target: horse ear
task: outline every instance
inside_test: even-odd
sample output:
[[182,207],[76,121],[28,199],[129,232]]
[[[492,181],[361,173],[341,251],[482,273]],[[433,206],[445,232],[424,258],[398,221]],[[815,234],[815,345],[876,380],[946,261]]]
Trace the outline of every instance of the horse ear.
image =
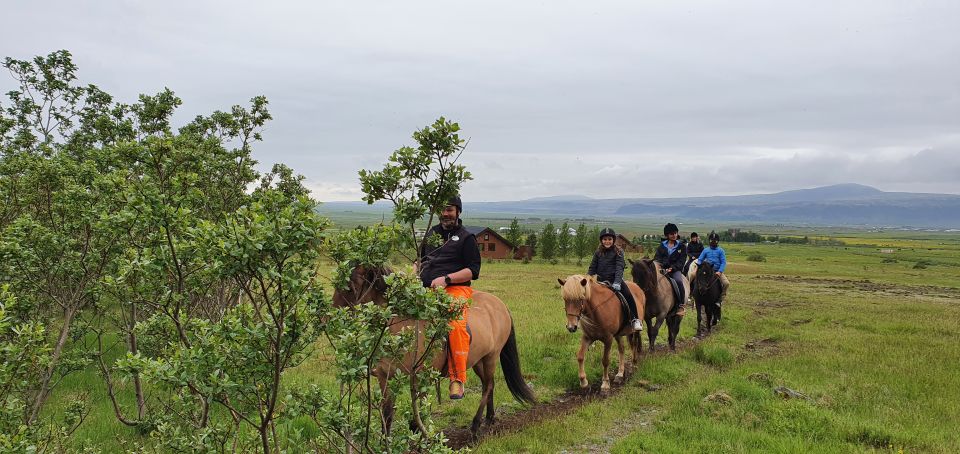
[[563,279],[559,278],[557,280],[560,285],[562,286],[566,283],[565,282]]
[[629,258],[627,259],[630,264],[631,265],[635,265],[636,263],[633,259],[629,259]]
[[587,282],[588,282],[586,278],[585,278],[581,280],[581,285],[585,287],[586,285],[587,287]]

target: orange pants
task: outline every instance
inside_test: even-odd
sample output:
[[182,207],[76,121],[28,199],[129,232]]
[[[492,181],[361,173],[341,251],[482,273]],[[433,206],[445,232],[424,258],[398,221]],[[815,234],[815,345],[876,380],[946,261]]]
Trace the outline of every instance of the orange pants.
[[454,320],[449,323],[451,330],[449,336],[449,342],[450,356],[448,359],[448,372],[450,380],[455,380],[465,384],[466,380],[467,361],[469,352],[470,336],[467,330],[467,324],[466,320],[469,305],[469,301],[472,297],[473,289],[467,286],[449,286],[444,288],[447,294],[456,298],[462,298],[468,301],[464,307],[462,315],[460,319]]

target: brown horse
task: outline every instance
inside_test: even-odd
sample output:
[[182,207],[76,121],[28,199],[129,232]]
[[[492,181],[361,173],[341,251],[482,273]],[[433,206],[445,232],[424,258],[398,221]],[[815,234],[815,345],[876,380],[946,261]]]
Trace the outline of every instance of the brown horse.
[[[494,375],[499,358],[507,386],[515,399],[522,403],[534,403],[536,399],[532,391],[524,380],[521,371],[512,318],[506,306],[499,298],[486,292],[474,291],[467,320],[471,337],[467,365],[472,368],[481,379],[482,395],[479,407],[471,425],[471,431],[475,436],[480,428],[484,407],[486,407],[486,420],[489,425],[495,421],[494,402]],[[384,277],[392,272],[387,268],[378,269],[356,266],[352,272],[346,290],[335,290],[333,302],[336,307],[349,306],[373,301],[377,304],[387,304],[384,294],[387,288]],[[399,371],[410,372],[415,362],[413,355],[409,354],[400,361],[383,359],[371,373],[377,378],[384,397],[382,408],[385,432],[389,432],[394,410],[394,399],[387,386],[390,378]],[[390,331],[394,333],[413,327],[422,328],[422,322],[410,319],[393,319],[390,324]],[[447,355],[441,350],[431,361],[430,366],[445,374]],[[418,339],[419,350],[423,351],[425,341],[422,334]]]
[[[634,363],[638,362],[639,351],[641,343],[639,333],[634,333],[624,315],[620,301],[611,289],[597,283],[593,276],[571,275],[566,280],[557,278],[561,288],[561,295],[564,301],[567,319],[567,328],[570,333],[576,332],[578,326],[583,328],[580,348],[577,354],[580,384],[581,388],[588,388],[588,382],[584,368],[584,360],[587,349],[596,341],[601,341],[604,345],[602,361],[601,392],[606,392],[611,388],[608,374],[609,356],[612,340],[616,340],[618,348],[618,370],[613,383],[620,384],[624,377],[625,367],[623,337],[627,335],[632,347]],[[639,316],[643,318],[645,310],[645,296],[635,283],[624,282],[636,301]]]
[[[633,281],[643,290],[646,297],[647,305],[645,312],[645,317],[650,350],[654,352],[656,339],[661,326],[666,320],[668,329],[668,341],[671,351],[676,349],[676,339],[679,329],[682,316],[676,315],[676,297],[668,277],[664,275],[659,264],[651,259],[643,259],[639,261],[631,260]],[[690,295],[689,282],[684,278],[683,286],[685,295]]]

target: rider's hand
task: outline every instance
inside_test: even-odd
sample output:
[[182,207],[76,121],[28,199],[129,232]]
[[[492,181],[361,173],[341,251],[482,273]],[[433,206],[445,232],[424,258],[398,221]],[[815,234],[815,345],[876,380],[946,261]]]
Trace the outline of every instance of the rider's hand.
[[445,280],[445,276],[439,276],[432,281],[430,286],[433,288],[444,288],[446,285]]
[[612,288],[617,291],[619,291],[621,290],[621,286],[619,283],[615,283],[611,285],[611,289]]
[[714,273],[718,276],[721,276],[721,272],[717,271]]
[[671,274],[673,270],[672,268],[668,268],[664,271],[669,274],[670,272]]

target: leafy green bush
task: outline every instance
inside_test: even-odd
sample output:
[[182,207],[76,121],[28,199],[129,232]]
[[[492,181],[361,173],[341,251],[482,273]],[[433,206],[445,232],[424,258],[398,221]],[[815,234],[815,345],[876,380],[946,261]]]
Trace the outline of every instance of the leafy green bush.
[[766,260],[765,256],[763,254],[759,253],[753,253],[748,256],[746,260],[748,261],[755,262],[765,262]]

